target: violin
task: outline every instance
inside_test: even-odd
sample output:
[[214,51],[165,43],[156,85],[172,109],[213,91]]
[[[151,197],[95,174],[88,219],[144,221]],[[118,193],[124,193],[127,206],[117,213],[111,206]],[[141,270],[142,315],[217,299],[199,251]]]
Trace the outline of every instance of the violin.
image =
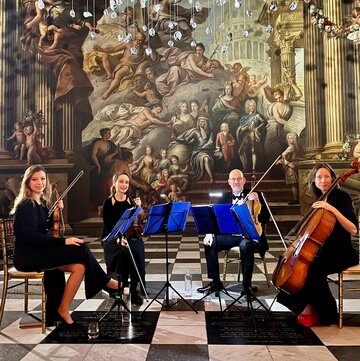
[[[143,229],[142,221],[143,219],[143,214],[139,214],[137,217],[127,230],[126,229],[125,236],[128,240],[129,239],[133,238],[142,239]],[[130,195],[128,195],[128,197],[132,206],[132,207],[137,208],[138,206]],[[136,190],[136,198],[139,197],[139,190]]]
[[[62,212],[57,206],[58,202],[64,198],[68,192],[74,185],[78,180],[84,173],[84,171],[80,171],[79,173],[60,196],[58,192],[55,184],[52,184],[52,190],[55,196],[56,200],[53,205],[50,209],[48,213],[48,219],[49,221],[51,215],[53,215],[53,223],[54,221],[53,230],[53,236],[56,237],[61,237],[63,234],[65,230],[65,225]],[[60,230],[62,226],[62,233]],[[60,223],[61,221],[61,225],[60,227]]]
[[[65,229],[65,227],[62,210],[57,207],[56,207],[53,212],[53,236],[58,238],[63,236]],[[58,203],[59,199],[59,195],[56,184],[52,184],[51,186],[52,188],[52,192],[55,196],[56,202],[55,200],[55,205]]]
[[[290,294],[296,294],[303,286],[307,278],[309,267],[313,261],[318,250],[325,242],[331,233],[337,220],[334,214],[322,208],[315,209],[311,208],[303,218],[289,233],[298,232],[294,241],[280,258],[278,263],[274,271],[272,279],[274,286]],[[340,181],[345,182],[349,176],[359,172],[359,162],[351,162],[352,169],[345,172],[334,181],[329,188],[318,200],[324,200],[328,195],[337,185]]]
[[[260,201],[251,200],[247,200],[246,203],[250,212],[255,227],[259,236],[262,234],[262,228],[261,224],[258,219],[261,209],[261,205]],[[256,177],[254,173],[252,176],[251,186],[251,190],[255,188],[256,181]]]

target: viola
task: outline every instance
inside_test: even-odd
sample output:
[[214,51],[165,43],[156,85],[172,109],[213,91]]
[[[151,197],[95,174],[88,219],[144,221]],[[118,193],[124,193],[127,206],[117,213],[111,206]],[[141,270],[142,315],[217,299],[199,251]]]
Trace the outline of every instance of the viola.
[[[143,227],[142,223],[143,219],[143,215],[141,212],[134,221],[126,231],[124,236],[128,239],[133,238],[141,239],[142,237],[143,231]],[[138,207],[133,198],[128,195],[131,204],[134,208]],[[140,196],[139,195],[138,189],[136,192],[136,197]]]
[[[255,227],[259,236],[262,234],[262,228],[261,224],[258,219],[261,209],[261,205],[260,201],[251,200],[247,200],[246,203],[250,212]],[[256,182],[256,178],[255,174],[253,174],[251,184],[251,189],[254,189],[255,187]]]
[[[288,247],[284,254],[280,258],[278,263],[274,271],[272,279],[274,286],[290,294],[296,294],[303,286],[307,278],[309,267],[313,261],[318,250],[324,244],[334,228],[336,221],[335,215],[322,208],[317,209],[310,209],[300,222],[294,228],[290,233],[297,232],[294,242]],[[352,162],[351,166],[353,169],[346,171],[335,180],[328,189],[318,200],[324,200],[328,195],[337,185],[340,181],[345,182],[349,176],[359,172],[359,162]]]

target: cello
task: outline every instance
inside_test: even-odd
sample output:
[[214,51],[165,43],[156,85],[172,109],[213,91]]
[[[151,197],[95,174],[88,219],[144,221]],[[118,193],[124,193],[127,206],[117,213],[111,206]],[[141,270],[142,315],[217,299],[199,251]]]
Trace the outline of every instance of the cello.
[[[313,261],[318,250],[325,242],[331,233],[337,220],[334,214],[322,208],[315,209],[311,208],[305,215],[301,221],[291,230],[289,234],[297,233],[294,241],[280,258],[278,263],[273,273],[272,281],[275,287],[290,294],[296,294],[303,286],[307,278],[309,267]],[[335,179],[329,188],[317,201],[325,201],[327,197],[340,181],[345,182],[348,177],[359,172],[359,162],[351,162],[352,169],[345,172]]]

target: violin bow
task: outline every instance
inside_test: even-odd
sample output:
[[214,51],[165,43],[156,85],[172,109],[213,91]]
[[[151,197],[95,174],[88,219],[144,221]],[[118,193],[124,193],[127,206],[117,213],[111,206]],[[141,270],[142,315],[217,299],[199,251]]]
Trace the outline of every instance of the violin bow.
[[50,209],[48,215],[48,217],[50,217],[56,208],[57,204],[57,202],[63,199],[69,191],[83,174],[84,174],[84,171],[82,169],[78,174],[57,200]]

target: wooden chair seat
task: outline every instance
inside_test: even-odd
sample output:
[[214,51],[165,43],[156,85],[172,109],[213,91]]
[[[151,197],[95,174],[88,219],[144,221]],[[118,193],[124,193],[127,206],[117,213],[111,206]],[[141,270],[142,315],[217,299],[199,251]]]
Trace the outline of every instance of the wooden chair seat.
[[[46,333],[46,296],[44,286],[44,272],[24,272],[16,270],[12,262],[12,256],[14,253],[14,244],[13,221],[10,217],[6,219],[0,219],[0,234],[2,246],[3,265],[4,277],[3,287],[0,308],[0,325],[2,320],[5,308],[6,299],[8,294],[19,294],[24,295],[24,312],[33,317],[28,311],[28,303],[29,295],[36,295],[41,296],[42,312],[41,322],[35,322],[21,323],[20,328],[37,327],[41,326],[42,333]],[[30,291],[28,286],[41,286],[41,291]],[[13,279],[22,281],[10,285],[9,281]],[[33,280],[33,284],[29,282]],[[19,287],[23,285],[23,289]]]
[[344,288],[344,283],[360,281],[360,278],[354,278],[350,279],[346,278],[344,280],[344,276],[360,276],[360,264],[350,267],[343,271],[339,273],[338,277],[339,293],[339,328],[343,328],[343,295],[345,291],[348,292],[356,292],[360,291],[360,287],[348,287]]

